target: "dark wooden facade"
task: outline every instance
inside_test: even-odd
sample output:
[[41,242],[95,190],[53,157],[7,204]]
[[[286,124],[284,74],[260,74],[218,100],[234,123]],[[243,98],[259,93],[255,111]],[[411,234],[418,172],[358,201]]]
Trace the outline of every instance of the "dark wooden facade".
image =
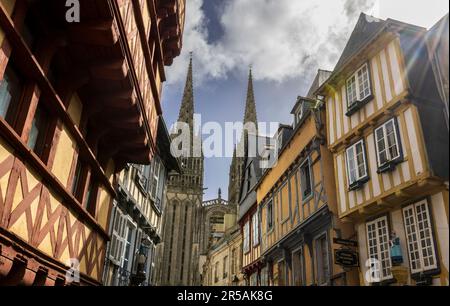
[[164,80],[164,65],[169,65],[180,52],[184,20],[184,0],[80,0],[80,23],[67,23],[65,1],[52,0],[38,1],[14,0],[0,0],[0,103],[2,110],[0,116],[0,284],[61,285],[69,283],[66,274],[72,263],[80,272],[80,285],[100,284],[105,254],[105,245],[109,238],[107,231],[112,200],[115,196],[116,174],[129,162],[148,165],[156,149],[158,119],[162,112],[160,103],[161,85]]

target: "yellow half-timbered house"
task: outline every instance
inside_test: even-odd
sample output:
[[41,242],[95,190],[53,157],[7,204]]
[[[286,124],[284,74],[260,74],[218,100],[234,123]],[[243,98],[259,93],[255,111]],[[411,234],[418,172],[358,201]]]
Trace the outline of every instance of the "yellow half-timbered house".
[[[260,227],[260,252],[263,264],[260,285],[296,286],[327,285],[353,285],[357,283],[357,272],[353,269],[345,270],[336,263],[334,253],[341,247],[335,243],[335,239],[352,239],[353,233],[352,227],[341,223],[338,219],[334,183],[332,156],[326,145],[325,138],[325,113],[321,105],[314,99],[300,97],[293,109],[294,121],[293,126],[281,126],[276,136],[278,160],[273,166],[264,172],[256,187]],[[320,71],[312,87],[316,87],[328,77],[328,72]]]
[[360,281],[361,285],[378,284],[421,284],[448,285],[448,245],[449,241],[448,222],[448,134],[444,113],[444,104],[441,100],[429,59],[425,38],[426,29],[389,19],[384,21],[362,14],[333,73],[317,92],[325,101],[327,113],[326,120],[328,146],[333,153],[338,213],[343,222],[353,223],[357,234],[360,263]]
[[149,164],[156,151],[158,120],[162,112],[160,100],[162,84],[165,80],[164,65],[170,65],[181,50],[181,41],[184,25],[184,0],[170,1],[130,1],[80,0],[75,4],[63,1],[35,0],[0,0],[0,285],[101,285],[107,243],[110,238],[108,232],[112,202],[116,195],[117,174],[128,163]]

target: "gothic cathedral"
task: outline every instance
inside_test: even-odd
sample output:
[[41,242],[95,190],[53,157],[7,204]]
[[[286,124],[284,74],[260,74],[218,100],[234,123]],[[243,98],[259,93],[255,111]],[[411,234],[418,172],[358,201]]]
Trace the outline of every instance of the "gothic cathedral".
[[[204,159],[202,153],[200,157],[192,157],[195,149],[195,143],[201,147],[201,135],[195,135],[190,143],[189,154],[185,154],[181,159],[182,173],[170,176],[167,187],[167,198],[163,221],[163,240],[158,250],[160,261],[157,265],[156,279],[158,285],[181,286],[197,286],[202,284],[202,262],[216,238],[220,238],[220,233],[215,230],[214,222],[223,222],[224,215],[237,215],[240,187],[242,177],[244,158],[236,152],[241,148],[247,151],[248,143],[248,132],[244,130],[238,145],[234,152],[229,174],[228,201],[222,199],[220,192],[217,199],[203,202],[203,181]],[[189,65],[178,121],[189,124],[190,131],[193,131],[194,119],[193,70],[191,57]],[[247,94],[244,120],[243,124],[252,123],[257,126],[257,118],[253,86],[252,73],[250,69],[248,80]]]
[[[244,169],[243,170],[244,159],[242,154],[238,154],[239,150],[243,145],[244,152],[246,152],[248,148],[248,136],[247,131],[244,130],[239,143],[234,151],[234,154],[230,168],[229,177],[228,193],[229,203],[238,207],[240,188],[241,182]],[[253,83],[252,72],[250,68],[248,79],[247,94],[244,118],[243,122],[244,126],[249,123],[253,123],[257,129],[257,119],[256,106],[253,87]]]
[[[201,215],[203,194],[203,177],[204,161],[203,157],[193,157],[194,145],[197,140],[201,144],[201,136],[195,135],[190,143],[189,154],[184,154],[180,160],[182,167],[182,173],[177,175],[171,175],[167,185],[167,198],[163,222],[163,241],[159,250],[161,255],[156,278],[160,285],[179,286],[200,285],[200,276],[198,267],[200,235],[199,215]],[[178,122],[187,123],[193,132],[194,104],[192,58],[190,60]]]

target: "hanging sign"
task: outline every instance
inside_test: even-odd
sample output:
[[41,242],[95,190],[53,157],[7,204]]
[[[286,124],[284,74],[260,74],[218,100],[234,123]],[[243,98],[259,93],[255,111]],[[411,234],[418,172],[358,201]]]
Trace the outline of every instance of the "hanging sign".
[[342,245],[346,246],[357,247],[358,245],[357,241],[344,239],[338,238],[334,238],[333,241],[336,244]]
[[350,249],[337,249],[339,250],[335,250],[335,263],[344,267],[358,267],[359,265],[358,252],[355,251]]

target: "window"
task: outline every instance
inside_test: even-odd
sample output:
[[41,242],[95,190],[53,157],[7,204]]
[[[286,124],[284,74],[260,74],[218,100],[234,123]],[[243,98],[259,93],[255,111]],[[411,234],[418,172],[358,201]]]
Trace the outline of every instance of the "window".
[[390,167],[393,163],[401,158],[401,151],[398,132],[397,123],[395,118],[393,118],[375,130],[375,135],[376,147],[378,159],[378,164],[379,172],[383,172],[393,168]]
[[389,237],[388,220],[386,216],[384,216],[373,221],[366,223],[366,230],[368,246],[368,257],[375,263],[370,266],[372,273],[370,274],[373,282],[379,282],[392,279],[391,268],[392,266],[390,254]]
[[134,227],[130,222],[126,222],[126,235],[124,241],[124,253],[122,259],[122,268],[127,270],[125,271],[131,271],[132,265],[131,267],[132,261],[132,256],[134,255],[132,251],[132,241],[134,233]]
[[219,280],[219,276],[218,278],[219,272],[219,262],[216,262],[214,266],[214,281],[216,284]]
[[330,275],[329,255],[328,240],[325,234],[316,240],[316,257],[317,263],[318,279],[319,285],[327,285]]
[[272,199],[268,202],[267,209],[267,226],[269,232],[273,227],[273,201]]
[[278,263],[278,269],[277,267],[278,273],[278,286],[286,286],[286,268],[285,261],[283,260],[279,262]]
[[431,223],[429,210],[427,200],[424,200],[415,204],[408,206],[403,209],[404,224],[406,233],[410,265],[412,273],[418,273],[432,270],[437,268],[437,263],[436,254],[434,246],[434,239],[431,227]]
[[349,107],[356,103],[358,99],[357,93],[356,76],[354,75],[348,79],[347,82],[347,97],[348,107]]
[[135,176],[136,182],[141,191],[145,193],[146,192],[147,184],[147,178],[145,175],[145,166],[143,165],[136,165],[136,178]]
[[304,102],[301,102],[295,114],[295,124],[298,125],[301,121],[303,117],[304,109]]
[[[139,255],[141,250],[141,246],[143,245],[143,241],[145,241],[145,239],[143,239],[143,234],[142,230],[137,228],[135,232],[135,236],[134,251],[135,256],[133,257],[132,272],[132,273],[136,273],[137,271],[138,266],[140,257]],[[142,251],[146,250],[145,251],[146,259],[150,259],[151,247],[147,249],[142,248]]]
[[225,256],[223,260],[223,279],[226,279],[228,276],[228,256]]
[[364,64],[361,68],[356,71],[350,78],[348,78],[346,83],[347,99],[348,115],[350,115],[361,106],[361,102],[363,102],[372,95],[370,80],[370,76],[368,64]]
[[261,283],[260,285],[263,286],[268,286],[269,284],[269,279],[268,272],[269,270],[267,265],[262,268],[260,273]]
[[258,275],[256,271],[255,273],[251,274],[249,278],[249,285],[252,287],[254,287],[258,285],[257,283],[257,279]]
[[277,136],[277,152],[279,153],[281,151],[283,143],[283,135],[282,131],[280,131]]
[[28,140],[28,146],[40,157],[45,147],[45,144],[49,122],[48,123],[49,114],[41,103],[39,103],[34,116]]
[[98,184],[91,178],[91,183],[90,181],[89,186],[85,197],[85,201],[84,206],[89,213],[93,216],[95,217],[96,211],[96,205],[98,188]]
[[82,169],[82,160],[79,158],[78,158],[76,167],[72,184],[72,189],[71,187],[72,193],[75,197],[76,197],[80,182]]
[[313,186],[311,171],[311,165],[310,158],[307,158],[300,167],[301,183],[302,198],[304,200],[308,198],[312,195]]
[[160,170],[161,168],[159,160],[158,161],[156,156],[152,163],[150,170],[150,175],[151,185],[149,189],[150,195],[152,199],[156,201],[158,197],[159,183]]
[[234,275],[236,274],[236,252],[237,254],[235,247],[233,250],[232,248],[231,255],[231,274]]
[[248,253],[250,250],[250,243],[249,239],[250,239],[249,235],[250,225],[249,221],[247,221],[244,226],[243,231],[244,231],[243,242],[243,247],[244,253]]
[[253,243],[253,247],[256,247],[258,244],[259,246],[259,222],[258,213],[255,213],[252,217],[252,231]]
[[355,189],[359,189],[368,177],[367,163],[365,151],[365,145],[363,139],[346,150],[348,182],[351,190]]
[[293,286],[301,286],[305,285],[304,276],[304,270],[305,272],[304,266],[304,262],[303,251],[301,248],[300,250],[295,252],[293,255],[292,260],[293,272],[294,282]]
[[116,208],[113,228],[111,240],[110,258],[116,265],[121,265],[122,259],[122,255],[124,250],[126,230],[126,225],[127,221],[126,218],[119,209]]
[[6,69],[4,75],[3,79],[0,84],[0,116],[4,118],[11,126],[14,124],[15,116],[15,112],[17,111],[22,92],[22,88],[23,86],[19,74],[12,65],[11,62]]

